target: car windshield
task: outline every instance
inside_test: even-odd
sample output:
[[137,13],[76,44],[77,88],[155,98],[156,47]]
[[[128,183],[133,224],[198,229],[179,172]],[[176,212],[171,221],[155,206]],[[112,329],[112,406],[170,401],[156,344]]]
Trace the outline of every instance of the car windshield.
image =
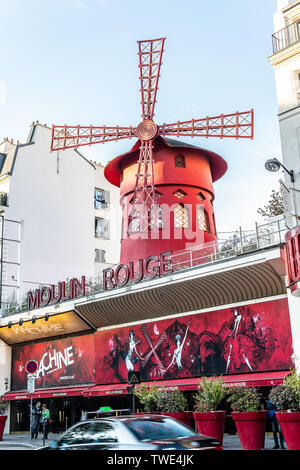
[[129,420],[125,422],[127,426],[134,434],[139,440],[145,441],[167,439],[185,437],[194,436],[195,434],[192,430],[187,427],[179,422],[168,418],[158,420],[156,419],[148,419],[138,418],[140,419]]

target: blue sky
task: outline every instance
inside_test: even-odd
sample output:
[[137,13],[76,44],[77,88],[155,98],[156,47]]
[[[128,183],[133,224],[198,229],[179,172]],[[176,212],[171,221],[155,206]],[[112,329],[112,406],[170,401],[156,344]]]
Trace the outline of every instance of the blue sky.
[[[0,139],[7,137],[25,141],[30,123],[37,120],[42,123],[97,125],[136,125],[140,122],[141,108],[140,103],[137,40],[167,36],[156,107],[155,120],[158,124],[247,110],[255,108],[255,140],[183,139],[188,142],[210,149],[222,155],[228,163],[228,172],[215,186],[216,199],[215,204],[217,227],[219,231],[254,228],[254,222],[259,219],[257,208],[267,203],[272,189],[278,189],[279,174],[272,174],[264,169],[264,163],[267,158],[281,155],[274,73],[268,59],[272,52],[273,15],[276,10],[276,0],[185,0],[153,0],[149,2],[133,0],[0,0],[1,27],[0,32],[1,61],[0,76]],[[125,140],[81,149],[88,158],[105,163],[130,148],[134,142]]]

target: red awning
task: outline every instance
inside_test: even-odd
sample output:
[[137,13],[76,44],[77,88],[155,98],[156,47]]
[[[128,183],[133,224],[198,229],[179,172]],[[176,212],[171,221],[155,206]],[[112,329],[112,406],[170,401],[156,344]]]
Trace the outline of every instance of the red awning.
[[128,384],[126,383],[121,383],[123,384],[105,385],[97,385],[85,390],[83,394],[84,397],[96,396],[117,395],[123,394],[127,394],[127,390]]
[[[77,396],[91,397],[92,396],[122,395],[127,394],[128,383],[101,385],[97,385],[90,387],[62,388],[42,390],[38,390],[32,395],[33,399],[39,399],[52,397]],[[247,386],[248,387],[273,386],[282,384],[284,377],[290,373],[290,369],[285,371],[259,372],[244,374],[225,375],[219,376],[223,378],[223,386],[226,388]],[[158,387],[164,386],[167,390],[179,390],[183,391],[196,390],[199,388],[200,377],[190,378],[167,380],[142,382],[147,386],[153,385]],[[16,392],[9,392],[0,397],[0,399],[5,401],[12,400],[30,399],[30,394],[24,391]]]
[[[57,397],[74,396],[82,396],[84,391],[88,388],[86,385],[85,387],[67,388],[62,388],[42,390],[36,390],[32,395],[32,399],[39,399],[53,397],[53,398]],[[14,391],[16,392],[9,392],[1,396],[0,399],[6,401],[13,400],[30,399],[31,395],[27,392],[24,391],[20,392]]]

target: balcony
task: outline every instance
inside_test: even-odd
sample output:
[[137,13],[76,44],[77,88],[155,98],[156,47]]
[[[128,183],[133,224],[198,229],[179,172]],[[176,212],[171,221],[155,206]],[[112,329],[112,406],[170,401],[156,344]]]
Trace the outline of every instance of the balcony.
[[300,41],[300,22],[295,22],[278,31],[272,35],[273,55]]

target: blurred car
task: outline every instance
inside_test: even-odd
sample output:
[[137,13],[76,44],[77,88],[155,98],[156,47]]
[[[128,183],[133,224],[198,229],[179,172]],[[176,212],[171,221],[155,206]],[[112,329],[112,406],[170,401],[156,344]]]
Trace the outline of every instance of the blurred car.
[[63,434],[59,440],[53,442],[49,445],[39,448],[38,450],[149,450],[155,449],[160,450],[205,450],[220,449],[220,443],[214,438],[195,433],[192,429],[188,427],[176,420],[167,416],[150,414],[132,415],[108,416],[104,413],[98,412],[99,417],[89,418],[83,420],[71,427]]

